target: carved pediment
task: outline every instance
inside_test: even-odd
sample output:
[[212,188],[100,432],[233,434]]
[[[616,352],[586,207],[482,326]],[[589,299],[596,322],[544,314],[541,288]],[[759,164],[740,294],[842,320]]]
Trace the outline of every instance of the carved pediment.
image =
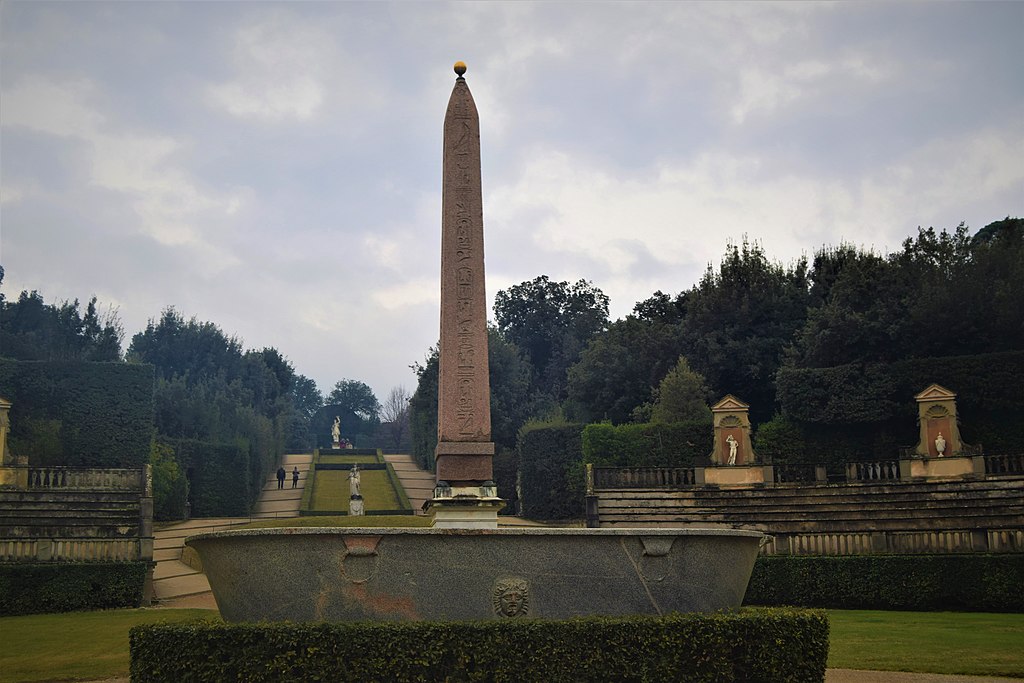
[[918,402],[925,401],[952,400],[956,398],[956,394],[948,389],[937,384],[932,384],[914,397]]
[[0,408],[8,408],[12,407],[12,403],[4,397],[0,397]]
[[925,413],[925,417],[931,419],[938,419],[951,416],[949,411],[945,406],[937,405],[933,406],[929,407]]
[[712,406],[711,410],[715,412],[748,411],[750,406],[734,396],[730,394],[728,394],[717,403]]
[[719,426],[724,427],[741,427],[742,423],[740,419],[733,415],[729,415],[722,419]]

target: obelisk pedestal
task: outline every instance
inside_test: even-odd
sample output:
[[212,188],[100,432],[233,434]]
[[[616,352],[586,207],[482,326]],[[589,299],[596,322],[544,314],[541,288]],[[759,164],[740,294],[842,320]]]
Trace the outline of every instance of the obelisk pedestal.
[[438,414],[438,444],[436,450],[436,484],[433,497],[427,504],[437,527],[460,528],[496,528],[498,511],[505,505],[497,496],[492,471],[494,445],[491,439],[489,376],[483,245],[483,223],[479,123],[477,109],[463,75],[467,69],[462,62],[456,62],[455,71],[458,76],[449,101],[444,123],[441,268],[441,295]]

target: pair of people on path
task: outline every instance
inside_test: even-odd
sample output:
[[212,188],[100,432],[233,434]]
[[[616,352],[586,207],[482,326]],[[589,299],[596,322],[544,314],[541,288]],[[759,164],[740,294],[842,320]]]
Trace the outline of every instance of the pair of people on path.
[[[281,466],[277,471],[278,489],[283,489],[286,476],[286,470]],[[297,467],[294,467],[292,473],[292,487],[293,489],[297,488],[298,480],[299,482],[300,473]]]

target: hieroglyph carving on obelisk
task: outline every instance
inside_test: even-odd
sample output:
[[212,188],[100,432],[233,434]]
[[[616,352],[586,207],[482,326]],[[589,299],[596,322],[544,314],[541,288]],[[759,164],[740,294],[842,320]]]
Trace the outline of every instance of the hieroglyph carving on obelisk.
[[491,441],[490,401],[487,341],[479,119],[475,104],[464,77],[465,66],[460,63],[456,65],[457,79],[448,104],[444,126],[441,269],[441,298],[437,470],[437,481],[456,482],[483,482],[491,479],[494,447]]

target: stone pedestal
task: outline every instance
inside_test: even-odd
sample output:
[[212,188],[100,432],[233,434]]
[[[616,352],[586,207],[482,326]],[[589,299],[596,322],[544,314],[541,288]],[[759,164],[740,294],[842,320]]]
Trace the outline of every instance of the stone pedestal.
[[975,466],[973,457],[957,456],[951,457],[901,460],[901,477],[905,468],[909,470],[908,474],[911,478],[930,479],[962,479],[975,474]]
[[741,466],[722,466],[701,468],[703,480],[696,483],[710,484],[722,486],[743,486],[753,484],[773,483],[774,479],[772,466],[749,465]]
[[360,494],[359,496],[353,496],[350,498],[348,516],[361,516],[365,515],[363,498]]

